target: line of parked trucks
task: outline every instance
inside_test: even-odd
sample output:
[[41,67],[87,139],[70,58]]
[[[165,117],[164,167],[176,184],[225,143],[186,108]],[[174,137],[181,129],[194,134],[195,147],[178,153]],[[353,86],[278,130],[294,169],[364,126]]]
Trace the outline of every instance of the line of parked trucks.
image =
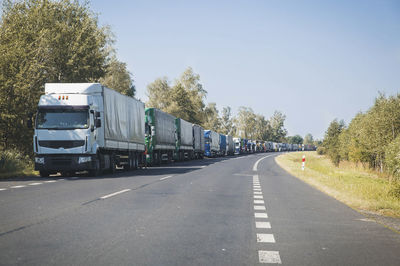
[[201,126],[193,124],[155,108],[145,108],[144,103],[131,97],[125,96],[98,83],[46,83],[45,88],[45,94],[40,97],[37,111],[33,144],[35,155],[35,168],[43,177],[59,172],[66,175],[81,171],[88,171],[90,175],[94,176],[105,170],[115,172],[117,168],[134,169],[142,165],[159,165],[164,162],[179,161],[212,157],[259,152],[313,150],[315,146],[282,143],[234,138],[229,135],[223,135],[211,130],[204,130]]

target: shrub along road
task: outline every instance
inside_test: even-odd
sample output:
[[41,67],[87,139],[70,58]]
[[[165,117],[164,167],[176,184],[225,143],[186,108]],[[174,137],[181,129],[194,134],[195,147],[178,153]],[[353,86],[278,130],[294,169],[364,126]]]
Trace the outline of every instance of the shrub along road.
[[400,235],[380,225],[370,221],[360,214],[286,173],[274,161],[275,154],[258,154],[254,155],[178,163],[168,166],[102,176],[98,178],[87,178],[82,176],[67,178],[54,178],[17,181],[0,181],[0,223],[0,264],[5,265],[232,265],[253,265],[267,262],[288,265],[400,265]]

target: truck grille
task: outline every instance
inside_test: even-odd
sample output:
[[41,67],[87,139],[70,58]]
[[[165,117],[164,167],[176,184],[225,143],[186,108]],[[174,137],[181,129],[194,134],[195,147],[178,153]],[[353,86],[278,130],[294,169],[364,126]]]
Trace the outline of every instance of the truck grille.
[[84,145],[86,141],[82,140],[75,140],[73,141],[39,141],[39,146],[43,147],[56,149],[63,148],[65,149],[79,147]]

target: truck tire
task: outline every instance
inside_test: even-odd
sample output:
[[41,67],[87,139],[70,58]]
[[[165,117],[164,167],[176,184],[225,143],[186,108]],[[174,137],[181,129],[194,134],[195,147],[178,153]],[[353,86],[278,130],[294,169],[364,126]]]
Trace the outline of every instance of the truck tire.
[[112,154],[110,160],[110,172],[111,174],[115,174],[116,172],[116,159],[114,154]]
[[101,173],[101,165],[100,158],[101,157],[97,156],[95,164],[95,168],[90,170],[89,169],[88,175],[91,177],[95,177],[100,175]]
[[49,172],[45,171],[41,171],[39,172],[41,177],[49,177]]

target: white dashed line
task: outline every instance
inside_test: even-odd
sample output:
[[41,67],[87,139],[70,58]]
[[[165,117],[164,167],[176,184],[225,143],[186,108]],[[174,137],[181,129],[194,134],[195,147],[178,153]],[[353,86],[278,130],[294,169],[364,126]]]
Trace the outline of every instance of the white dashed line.
[[270,229],[271,227],[270,223],[268,222],[257,222],[256,220],[256,225],[255,225],[257,229]]
[[260,188],[262,187],[258,185],[254,185],[253,188]]
[[263,196],[261,195],[254,195],[254,199],[263,199]]
[[8,189],[5,188],[0,188],[0,191],[4,191]]
[[202,166],[201,167],[201,168],[205,168],[207,166],[204,165]]
[[268,217],[267,213],[263,212],[265,213],[261,213],[255,212],[257,213],[254,213],[255,218],[268,218]]
[[254,204],[265,204],[264,201],[265,200],[254,200]]
[[263,157],[256,161],[256,162],[253,167],[253,171],[257,171],[257,168],[260,161],[268,157],[272,156],[273,155],[270,155]]
[[110,194],[100,197],[100,199],[106,199],[110,197],[115,196],[122,193],[130,191],[132,189],[126,189]]
[[254,191],[261,191],[261,188],[253,188]]
[[15,186],[11,186],[10,188],[22,188],[27,186],[24,185],[19,185]]
[[277,251],[268,251],[260,250],[258,251],[259,255],[259,263],[273,263],[280,264],[282,263],[280,257],[279,252]]
[[256,195],[262,195],[262,192],[258,191],[257,191],[252,192]]
[[44,183],[31,183],[27,185],[33,186],[40,185]]
[[158,179],[161,181],[172,177],[172,175],[168,176]]
[[46,181],[43,182],[47,183],[54,183],[58,181],[56,180],[50,180]]
[[266,210],[266,207],[262,205],[254,205],[254,210]]
[[275,239],[273,234],[257,234],[257,242],[262,243],[275,243]]

